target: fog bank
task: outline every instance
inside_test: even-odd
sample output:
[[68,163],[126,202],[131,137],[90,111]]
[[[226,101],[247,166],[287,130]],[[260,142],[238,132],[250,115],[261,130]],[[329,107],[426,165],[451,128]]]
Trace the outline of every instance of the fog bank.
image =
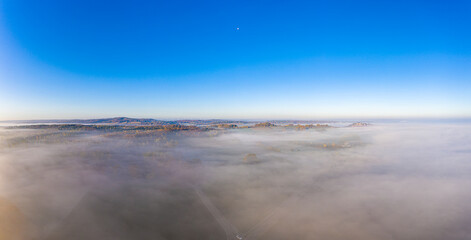
[[471,125],[467,123],[386,123],[356,128],[342,127],[338,128],[298,130],[280,128],[238,129],[186,133],[178,132],[133,137],[128,135],[111,135],[98,132],[24,129],[0,129],[0,233],[0,239],[30,239],[35,240],[82,239],[236,239],[235,235],[247,239],[425,239],[471,239],[471,175]]

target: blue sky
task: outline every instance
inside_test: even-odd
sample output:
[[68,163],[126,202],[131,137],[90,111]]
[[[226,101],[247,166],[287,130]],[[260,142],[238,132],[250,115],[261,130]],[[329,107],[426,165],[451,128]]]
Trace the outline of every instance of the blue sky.
[[0,120],[63,118],[87,118],[121,116],[163,118],[244,118],[248,119],[297,118],[302,119],[337,118],[471,117],[471,1],[201,1],[49,1],[0,0]]

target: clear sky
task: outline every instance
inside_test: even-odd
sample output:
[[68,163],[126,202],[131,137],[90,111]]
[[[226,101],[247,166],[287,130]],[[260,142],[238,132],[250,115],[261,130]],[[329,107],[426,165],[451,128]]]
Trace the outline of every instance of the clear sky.
[[21,0],[0,0],[0,120],[68,118],[91,118],[121,116],[162,118],[237,118],[241,119],[282,118],[316,119],[320,118],[471,117],[471,1],[361,1],[313,1],[259,1],[255,0],[173,1]]

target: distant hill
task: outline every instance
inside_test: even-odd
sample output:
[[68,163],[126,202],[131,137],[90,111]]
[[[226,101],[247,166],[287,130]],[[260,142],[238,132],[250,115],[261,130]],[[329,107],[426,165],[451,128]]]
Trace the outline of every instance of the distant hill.
[[10,122],[26,124],[47,123],[52,124],[58,123],[65,124],[104,124],[137,125],[160,125],[175,124],[175,121],[165,121],[147,118],[138,118],[118,117],[113,118],[91,119],[63,119],[41,120],[32,120],[12,121],[8,121]]
[[[6,121],[0,121],[0,123],[19,124],[73,124],[96,125],[118,125],[141,126],[179,125],[225,128],[225,129],[232,128],[261,128],[284,127],[300,129],[321,128],[332,127],[326,123],[335,123],[335,121],[295,120],[276,120],[266,121],[252,120],[208,119],[192,119],[188,120],[184,119],[176,120],[163,120],[148,118],[113,117],[115,118],[82,119],[62,119],[40,120],[28,120]],[[368,123],[360,122],[356,122],[347,126],[348,127],[364,127],[369,125]]]
[[176,122],[169,121],[165,121],[147,118],[136,118],[120,117],[117,117],[113,118],[96,119],[82,120],[71,120],[76,123],[89,124],[121,124],[140,125],[160,125],[173,124]]
[[102,124],[119,125],[177,125],[202,125],[225,124],[247,124],[252,123],[248,121],[226,120],[215,119],[203,120],[162,120],[147,118],[139,118],[117,117],[113,118],[89,119],[63,119],[41,120],[30,120],[8,121],[4,121],[9,123],[30,124],[97,124],[104,125]]

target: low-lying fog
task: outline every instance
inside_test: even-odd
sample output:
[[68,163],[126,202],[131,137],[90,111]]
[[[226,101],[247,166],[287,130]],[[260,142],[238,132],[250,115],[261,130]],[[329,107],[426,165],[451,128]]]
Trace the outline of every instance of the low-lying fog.
[[354,128],[331,128],[323,130],[287,130],[282,128],[221,130],[187,134],[180,132],[144,137],[110,136],[96,132],[82,132],[50,130],[0,129],[0,239],[64,240],[121,239],[260,239],[385,240],[389,239],[440,240],[471,239],[471,125],[456,123],[396,123]]

